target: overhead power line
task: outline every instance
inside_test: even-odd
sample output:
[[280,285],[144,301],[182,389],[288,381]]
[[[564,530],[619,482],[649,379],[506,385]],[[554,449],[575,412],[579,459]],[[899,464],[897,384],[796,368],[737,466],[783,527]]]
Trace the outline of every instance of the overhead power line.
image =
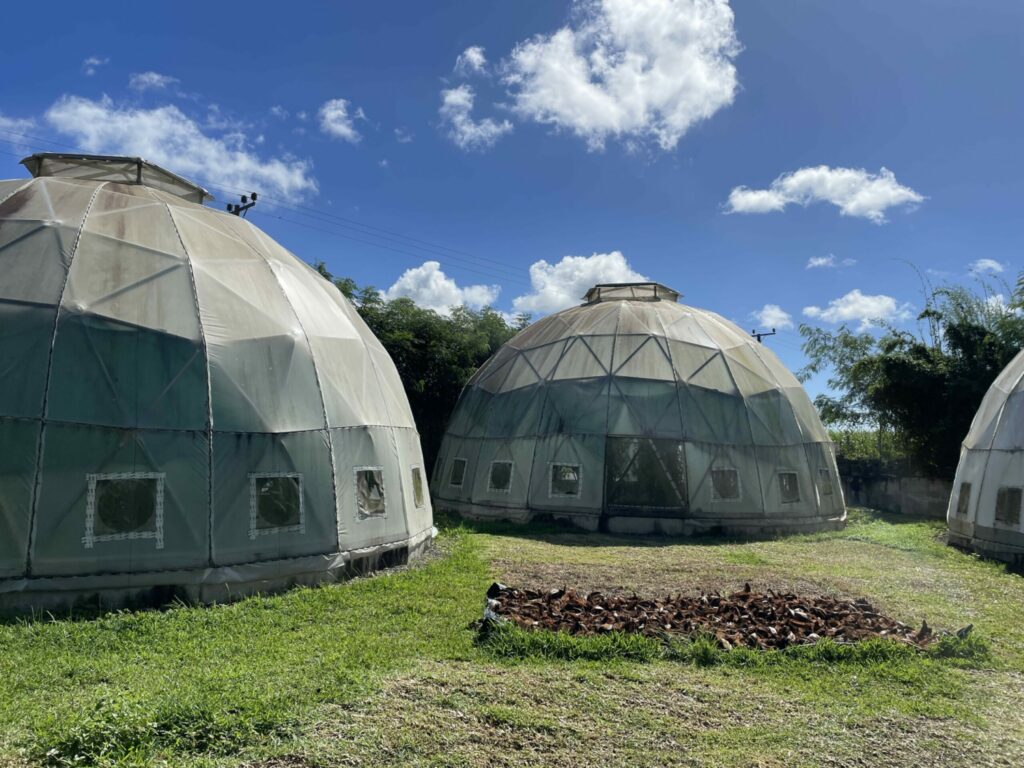
[[[253,213],[333,236],[410,257],[421,261],[428,258],[443,259],[462,270],[486,277],[529,287],[530,283],[503,262],[479,256],[456,248],[433,242],[308,206],[300,207],[292,205],[282,199],[260,193],[259,198],[275,207],[303,216],[329,228],[270,213],[265,208]],[[88,154],[86,150],[68,143],[8,129],[1,129],[0,135],[7,136],[6,140],[15,144],[33,142]],[[227,197],[249,193],[207,178],[197,177],[198,182],[218,191]],[[43,147],[29,145],[31,151],[53,151]],[[338,227],[362,236],[357,237],[338,231]],[[0,150],[4,154],[19,158],[19,154]]]

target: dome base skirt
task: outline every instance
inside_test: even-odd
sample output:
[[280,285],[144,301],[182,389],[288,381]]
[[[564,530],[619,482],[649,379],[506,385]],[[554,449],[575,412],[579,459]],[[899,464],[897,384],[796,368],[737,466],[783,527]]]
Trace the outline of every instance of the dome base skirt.
[[757,538],[777,535],[838,530],[846,525],[846,513],[833,517],[813,516],[753,515],[749,517],[711,517],[687,516],[683,518],[604,515],[595,510],[533,510],[522,508],[488,506],[435,500],[435,506],[455,513],[466,519],[481,521],[500,521],[524,524],[543,521],[562,521],[586,531],[604,530],[608,533],[630,535],[692,536],[715,535]]
[[295,587],[337,582],[377,570],[403,564],[422,555],[436,536],[437,528],[431,527],[411,537],[373,547],[359,548],[336,553],[211,568],[126,574],[0,580],[0,616],[20,615],[47,612],[110,610],[160,606],[178,600],[191,604],[207,604],[231,602],[251,595],[276,593]]
[[1018,566],[1024,566],[1024,533],[1003,530],[984,526],[974,525],[972,535],[949,530],[947,540],[950,545],[965,550],[974,552],[983,557],[1009,563]]

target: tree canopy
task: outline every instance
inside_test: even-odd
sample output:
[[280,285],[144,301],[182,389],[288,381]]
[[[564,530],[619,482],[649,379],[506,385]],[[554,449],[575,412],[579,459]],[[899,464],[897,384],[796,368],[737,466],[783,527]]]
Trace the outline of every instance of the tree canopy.
[[477,369],[506,342],[529,323],[529,315],[518,315],[510,321],[491,308],[474,310],[461,306],[453,307],[448,317],[418,306],[409,298],[386,299],[374,286],[359,286],[350,278],[335,278],[320,261],[315,267],[321,275],[334,283],[353,303],[360,315],[388,351],[400,374],[421,437],[427,471],[431,470],[450,416],[465,384]]
[[973,290],[961,286],[932,288],[927,282],[925,307],[918,317],[919,329],[914,333],[886,324],[880,334],[852,330],[844,324],[834,331],[802,324],[803,349],[810,362],[800,373],[801,380],[828,370],[830,394],[820,395],[814,400],[825,424],[851,427],[884,426],[893,429],[902,447],[922,471],[937,476],[951,476],[957,465],[960,447],[981,400],[994,379],[1024,345],[1024,283],[1019,282],[1007,301],[985,283]]

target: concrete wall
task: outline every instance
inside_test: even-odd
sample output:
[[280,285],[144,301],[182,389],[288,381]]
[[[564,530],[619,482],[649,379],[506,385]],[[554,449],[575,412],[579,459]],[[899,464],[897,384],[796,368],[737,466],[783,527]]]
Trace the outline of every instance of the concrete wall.
[[842,475],[841,480],[846,503],[850,506],[864,506],[892,513],[944,519],[953,486],[953,481],[920,477],[905,477],[886,475],[867,478],[857,475]]

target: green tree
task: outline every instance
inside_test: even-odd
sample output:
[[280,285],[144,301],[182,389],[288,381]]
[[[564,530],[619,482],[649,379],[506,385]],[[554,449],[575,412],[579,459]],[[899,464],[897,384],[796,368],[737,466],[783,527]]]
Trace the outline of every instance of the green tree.
[[898,442],[925,473],[950,477],[957,464],[960,446],[983,396],[996,376],[1024,346],[1024,294],[1020,281],[1007,303],[985,283],[976,291],[961,287],[926,288],[925,310],[918,317],[921,327],[916,334],[885,325],[880,335],[853,331],[844,325],[834,331],[802,325],[803,348],[810,362],[799,374],[804,380],[820,372],[829,371],[827,383],[833,394],[820,395],[815,402],[826,424],[858,428],[887,426],[893,429]]
[[349,278],[335,278],[321,261],[314,266],[320,274],[335,284],[344,295],[351,300],[361,316],[389,353],[399,372],[421,437],[427,472],[431,471],[448,421],[463,388],[475,371],[501,346],[529,323],[529,315],[518,315],[510,322],[491,308],[472,310],[465,307],[453,307],[449,317],[421,307],[408,298],[387,299],[373,286],[359,286]]

